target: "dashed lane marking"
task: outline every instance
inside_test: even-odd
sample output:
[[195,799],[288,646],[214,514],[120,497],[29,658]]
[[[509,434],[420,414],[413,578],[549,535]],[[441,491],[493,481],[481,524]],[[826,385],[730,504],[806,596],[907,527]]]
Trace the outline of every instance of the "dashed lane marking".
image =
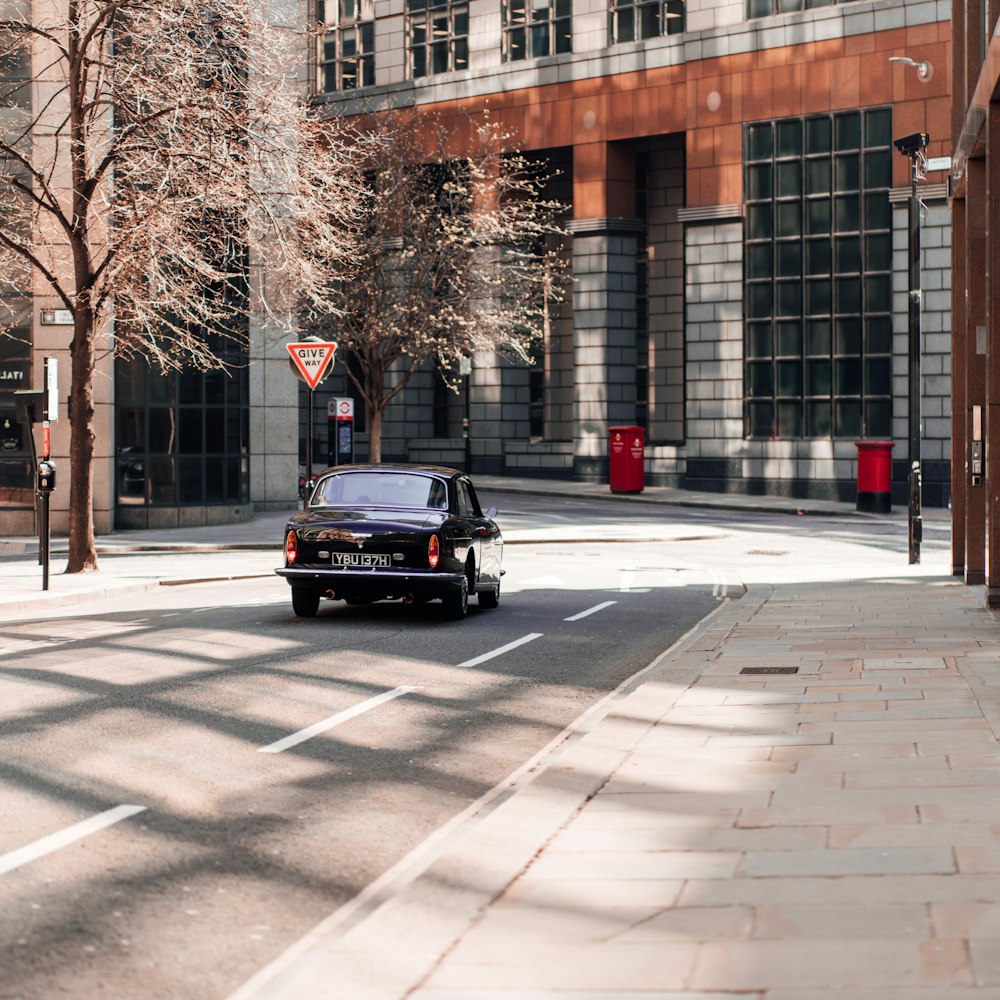
[[260,748],[258,752],[267,753],[278,753],[304,742],[313,737],[319,735],[384,703],[420,689],[414,686],[400,686],[327,718],[275,742]]
[[145,810],[146,806],[132,805],[119,805],[57,832],[42,838],[33,843],[0,856],[0,876],[54,852],[91,834],[99,831]]
[[617,601],[611,600],[601,603],[577,614],[563,619],[565,622],[573,622],[577,621],[618,603]]
[[467,667],[474,666],[492,659],[542,636],[542,633],[530,633],[503,646],[474,658],[470,659],[459,664],[460,667]]

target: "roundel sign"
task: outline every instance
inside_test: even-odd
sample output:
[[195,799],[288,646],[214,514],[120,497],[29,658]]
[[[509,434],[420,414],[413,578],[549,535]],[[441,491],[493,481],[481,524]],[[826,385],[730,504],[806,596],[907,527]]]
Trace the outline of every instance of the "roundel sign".
[[345,420],[353,420],[354,416],[354,402],[353,398],[338,398],[328,401],[328,419]]
[[285,345],[290,356],[294,373],[307,384],[310,389],[315,389],[318,385],[332,370],[337,344],[332,342],[312,341]]

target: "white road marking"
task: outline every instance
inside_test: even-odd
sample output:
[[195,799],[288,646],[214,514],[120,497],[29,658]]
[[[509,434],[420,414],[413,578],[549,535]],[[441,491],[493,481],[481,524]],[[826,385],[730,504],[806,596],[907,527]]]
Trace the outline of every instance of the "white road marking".
[[492,651],[463,662],[457,666],[464,667],[468,667],[480,664],[527,643],[542,636],[542,633],[530,633],[522,637]]
[[713,589],[713,597],[720,599],[726,598],[727,594],[728,585],[725,577],[725,573],[713,567],[711,571],[714,582]]
[[273,743],[260,748],[258,752],[269,753],[278,753],[327,731],[386,702],[420,689],[415,686],[401,686],[365,701],[351,708],[336,714]]
[[42,838],[33,843],[0,856],[0,876],[19,867],[60,849],[91,834],[121,821],[145,810],[146,806],[130,805],[119,805],[57,832]]
[[615,605],[617,601],[610,600],[601,603],[575,615],[563,619],[564,621],[571,622],[577,621],[606,608]]

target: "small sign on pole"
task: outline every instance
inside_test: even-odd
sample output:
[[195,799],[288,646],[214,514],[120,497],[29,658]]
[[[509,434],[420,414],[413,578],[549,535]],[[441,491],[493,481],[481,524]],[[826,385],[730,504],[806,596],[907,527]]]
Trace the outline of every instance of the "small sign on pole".
[[58,359],[46,356],[43,361],[44,366],[45,418],[50,421],[55,421],[59,419],[58,393]]
[[330,342],[305,342],[286,345],[293,364],[293,369],[311,390],[315,390],[318,385],[329,373],[332,368],[337,344]]

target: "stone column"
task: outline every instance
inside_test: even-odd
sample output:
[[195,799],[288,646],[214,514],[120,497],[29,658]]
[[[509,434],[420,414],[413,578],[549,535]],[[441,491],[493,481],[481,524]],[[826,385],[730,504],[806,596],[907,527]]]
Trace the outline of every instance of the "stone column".
[[[981,413],[985,403],[986,321],[985,309],[987,288],[985,283],[986,257],[986,236],[985,219],[982,212],[974,211],[966,218],[966,267],[967,285],[965,393],[967,410],[966,427],[971,429],[974,408],[978,406]],[[985,476],[979,485],[968,485],[966,516],[965,582],[971,586],[985,583]],[[967,203],[975,206],[985,204],[986,173],[984,160],[969,160]]]
[[645,225],[635,218],[635,164],[632,144],[596,142],[574,147],[574,218],[568,226],[573,236],[574,388],[574,433],[573,474],[576,479],[595,482],[606,480],[608,472],[608,427],[621,423],[632,424],[635,420],[636,261],[639,240]]
[[966,392],[966,359],[969,341],[966,326],[966,202],[964,198],[955,198],[952,210],[952,236],[954,251],[952,255],[952,282],[951,353],[952,357],[951,438],[952,569],[953,576],[963,576],[965,569],[966,543],[967,491],[969,487],[967,407]]
[[1000,105],[991,102],[988,106],[986,129],[986,187],[985,280],[985,302],[987,335],[986,372],[986,528],[985,532],[986,562],[986,605],[992,608],[1000,607],[1000,306],[993,291],[1000,278],[1000,156],[989,152],[1000,147]]
[[633,220],[605,219],[575,220],[570,227],[573,233],[574,313],[574,478],[597,482],[607,477],[607,446],[609,425],[635,423],[636,251],[641,225]]

